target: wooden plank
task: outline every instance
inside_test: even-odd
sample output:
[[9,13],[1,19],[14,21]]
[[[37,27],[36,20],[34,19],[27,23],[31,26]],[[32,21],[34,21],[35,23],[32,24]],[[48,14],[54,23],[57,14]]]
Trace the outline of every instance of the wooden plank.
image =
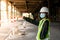
[[25,0],[10,0],[8,1],[15,2],[25,2]]

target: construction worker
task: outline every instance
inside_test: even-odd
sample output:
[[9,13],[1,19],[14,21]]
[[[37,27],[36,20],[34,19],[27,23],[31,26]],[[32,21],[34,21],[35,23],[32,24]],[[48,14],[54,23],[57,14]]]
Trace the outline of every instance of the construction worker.
[[49,23],[48,14],[49,16],[49,11],[47,7],[42,7],[40,11],[40,17],[41,19],[39,23],[37,36],[36,37],[37,40],[50,40],[49,36],[50,38],[50,32]]

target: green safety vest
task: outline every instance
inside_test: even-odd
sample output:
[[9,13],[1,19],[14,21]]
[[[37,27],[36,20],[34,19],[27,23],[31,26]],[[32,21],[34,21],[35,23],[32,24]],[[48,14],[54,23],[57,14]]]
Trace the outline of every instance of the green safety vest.
[[[45,18],[43,19],[39,22],[38,31],[36,38],[38,40],[50,40],[50,27],[48,25],[49,30],[48,28],[48,34],[47,34],[45,39],[40,39],[40,35],[43,25],[46,20],[48,21],[50,20]],[[49,24],[50,26],[50,23]]]

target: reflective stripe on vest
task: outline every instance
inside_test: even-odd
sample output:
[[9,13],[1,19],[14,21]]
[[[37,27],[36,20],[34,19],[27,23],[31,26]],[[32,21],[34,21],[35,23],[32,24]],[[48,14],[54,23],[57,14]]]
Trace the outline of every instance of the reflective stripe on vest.
[[[45,21],[48,20],[48,21],[50,20],[43,18],[45,19],[43,19],[39,22],[38,31],[36,39],[38,40],[42,40],[40,39],[40,35],[42,28],[42,27]],[[47,36],[46,34],[47,37],[45,38],[48,38],[50,34],[49,35],[50,31],[49,32],[50,28],[49,27],[48,32]]]

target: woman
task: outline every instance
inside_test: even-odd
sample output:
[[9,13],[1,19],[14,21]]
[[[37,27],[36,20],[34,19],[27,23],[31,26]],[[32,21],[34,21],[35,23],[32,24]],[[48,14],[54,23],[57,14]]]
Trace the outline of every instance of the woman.
[[39,23],[37,36],[36,39],[39,40],[50,40],[49,37],[50,37],[50,33],[49,22],[48,16],[49,12],[47,7],[42,7],[40,11],[40,17],[41,19]]

